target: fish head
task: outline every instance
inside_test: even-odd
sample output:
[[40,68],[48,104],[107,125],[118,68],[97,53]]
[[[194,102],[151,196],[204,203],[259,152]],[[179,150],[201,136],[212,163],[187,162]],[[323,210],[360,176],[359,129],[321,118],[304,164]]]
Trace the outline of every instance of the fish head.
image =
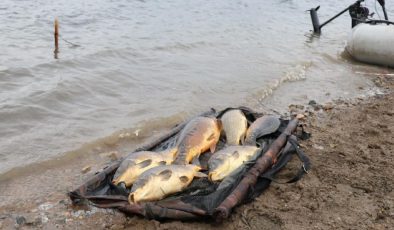
[[144,177],[137,179],[133,185],[132,189],[131,187],[131,192],[128,197],[129,203],[134,204],[138,204],[139,202],[149,200],[149,198],[153,196],[154,197],[156,192],[154,188],[155,188],[154,184],[160,183],[157,176],[149,176],[151,177],[144,178]]
[[133,167],[131,167],[127,169],[118,177],[113,179],[112,183],[116,185],[118,185],[122,182],[125,183],[126,187],[130,187],[134,181],[136,179],[132,176],[129,176],[135,174]]
[[220,172],[223,171],[223,167],[224,168],[226,163],[224,158],[222,157],[218,157],[211,159],[209,162],[209,170],[208,179],[210,179],[212,181],[216,181],[221,179],[222,177]]

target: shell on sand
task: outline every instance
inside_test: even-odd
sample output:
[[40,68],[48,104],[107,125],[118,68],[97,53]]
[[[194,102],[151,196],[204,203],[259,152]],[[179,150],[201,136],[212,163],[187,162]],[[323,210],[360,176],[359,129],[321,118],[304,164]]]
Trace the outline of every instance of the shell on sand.
[[183,190],[191,183],[195,176],[206,177],[206,175],[198,171],[202,168],[195,165],[166,165],[164,166],[158,166],[154,168],[148,170],[143,173],[137,180],[132,187],[131,192],[129,195],[129,201],[131,204],[136,203],[148,201],[154,201],[162,199],[169,195],[179,192]]
[[171,164],[174,160],[177,150],[176,148],[160,152],[143,151],[132,153],[122,161],[114,176],[113,183],[117,185],[122,182],[125,183],[126,187],[130,187],[139,176],[144,172],[154,167],[161,165],[166,165]]
[[223,129],[225,133],[226,137],[226,143],[229,145],[239,145],[239,144],[244,142],[245,135],[247,130],[247,120],[245,116],[241,110],[235,109],[234,110],[230,110],[224,113],[222,117],[221,118]]
[[213,152],[215,151],[217,143],[219,139],[221,130],[221,122],[215,118],[203,117],[197,117],[192,120],[185,126],[181,132],[177,142],[178,154],[174,164],[188,164],[194,159],[198,159],[199,155],[203,153],[209,149]]
[[252,159],[255,155],[259,153],[260,149],[255,146],[229,146],[217,152],[212,156],[208,162],[209,168],[209,172],[208,176],[211,181],[219,181],[223,179],[246,162]]
[[280,125],[280,121],[278,117],[270,115],[266,115],[257,119],[251,124],[246,133],[245,144],[250,145],[256,145],[256,140],[261,137],[275,132],[276,131],[277,131]]

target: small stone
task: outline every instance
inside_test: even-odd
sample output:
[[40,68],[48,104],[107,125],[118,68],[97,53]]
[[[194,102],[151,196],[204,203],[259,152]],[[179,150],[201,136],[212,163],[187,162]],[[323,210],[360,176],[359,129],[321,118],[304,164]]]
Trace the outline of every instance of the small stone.
[[314,148],[320,150],[324,150],[324,147],[319,145],[314,144],[313,147]]
[[41,224],[42,221],[41,220],[40,216],[38,216],[34,214],[28,214],[26,215],[25,216],[25,224],[30,225],[37,225]]
[[137,136],[139,136],[139,131],[140,133],[141,129],[138,129],[134,131],[135,136],[139,137]]
[[305,118],[306,117],[302,114],[299,114],[295,117],[300,120]]
[[124,229],[124,226],[116,224],[112,225],[110,229],[113,230],[117,230]]
[[308,104],[309,105],[313,106],[318,104],[316,102],[315,100],[310,100]]
[[40,205],[39,205],[38,209],[42,211],[46,211],[52,208],[54,205],[48,202],[44,203]]
[[81,171],[81,173],[85,174],[86,173],[90,171],[91,170],[91,166],[85,166]]
[[25,217],[23,216],[17,216],[16,219],[16,223],[19,225],[21,225],[25,223],[26,221]]
[[116,161],[118,158],[117,152],[111,152],[109,156],[109,157],[112,161]]
[[323,104],[323,109],[326,111],[331,110],[335,107],[334,106],[330,101],[328,104],[327,102],[324,106]]
[[111,161],[115,161],[119,159],[118,154],[118,152],[117,151],[114,151],[106,153],[101,153],[100,156],[104,158],[109,158]]
[[66,218],[59,217],[61,218],[56,218],[55,221],[57,224],[66,224]]
[[338,145],[335,144],[330,144],[330,148],[334,148]]
[[317,103],[315,102],[317,101],[312,100],[310,101],[309,101],[308,105],[309,105],[316,111],[321,109],[322,107],[323,106]]

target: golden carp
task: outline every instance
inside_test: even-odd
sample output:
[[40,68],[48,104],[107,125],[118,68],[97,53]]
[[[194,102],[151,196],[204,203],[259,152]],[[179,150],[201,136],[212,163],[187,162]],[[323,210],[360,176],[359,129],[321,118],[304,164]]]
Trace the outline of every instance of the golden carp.
[[219,181],[223,179],[230,174],[244,163],[252,159],[255,155],[259,153],[260,149],[254,146],[229,146],[217,152],[210,158],[208,162],[209,170],[208,178],[212,181]]
[[280,125],[280,121],[278,117],[270,115],[266,115],[257,119],[252,123],[247,131],[245,140],[245,144],[250,145],[256,145],[256,140],[261,137],[265,135],[273,133],[278,130],[278,129]]
[[206,174],[200,173],[199,171],[201,168],[195,165],[167,165],[163,166],[158,166],[154,168],[148,170],[143,173],[136,181],[132,187],[128,200],[129,200],[130,204],[136,204],[140,202],[150,201],[154,201],[162,199],[169,195],[179,192],[185,189],[192,181],[196,177],[206,177]]
[[141,174],[147,170],[160,165],[166,165],[171,164],[174,160],[177,152],[176,148],[171,149],[160,152],[143,151],[132,153],[122,161],[114,176],[113,183],[117,185],[122,182],[125,183],[126,187],[130,187],[134,182]]
[[197,160],[201,153],[203,153],[209,149],[210,149],[212,153],[215,151],[216,145],[219,139],[221,130],[221,122],[215,118],[203,117],[197,117],[192,120],[185,126],[181,132],[177,141],[178,154],[174,164],[189,164],[193,159]]
[[226,138],[226,143],[229,145],[239,145],[240,141],[243,145],[247,127],[247,120],[245,116],[241,110],[235,109],[237,110],[230,110],[224,113],[224,114],[221,118],[221,120],[225,134]]

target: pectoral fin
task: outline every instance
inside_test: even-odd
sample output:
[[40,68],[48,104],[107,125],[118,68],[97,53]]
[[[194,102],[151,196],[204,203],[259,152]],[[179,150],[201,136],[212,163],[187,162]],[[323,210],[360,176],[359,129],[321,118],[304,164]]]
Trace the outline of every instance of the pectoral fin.
[[215,133],[212,133],[207,139],[207,141],[210,141],[215,139]]
[[199,172],[195,172],[195,177],[199,177],[202,178],[208,177],[206,174]]
[[215,143],[211,145],[210,148],[211,153],[214,153],[216,149],[216,144],[218,143]]

